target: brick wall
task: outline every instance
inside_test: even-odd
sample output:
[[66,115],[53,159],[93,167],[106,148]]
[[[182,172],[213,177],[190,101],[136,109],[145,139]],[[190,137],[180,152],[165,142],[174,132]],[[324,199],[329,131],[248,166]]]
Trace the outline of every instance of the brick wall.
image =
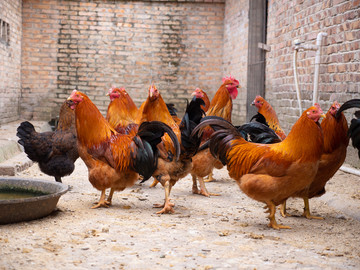
[[[351,98],[360,97],[360,23],[359,19],[360,13],[360,1],[346,1],[342,0],[326,1],[294,0],[290,1],[284,0],[270,0],[269,4],[267,45],[271,45],[271,52],[267,53],[266,74],[266,96],[278,113],[281,122],[287,131],[298,118],[298,111],[293,74],[293,47],[292,43],[294,39],[299,39],[307,44],[315,44],[318,33],[322,31],[328,34],[323,43],[319,83],[319,98],[322,108],[327,111],[332,100],[336,99],[341,103]],[[303,108],[307,108],[312,104],[314,65],[315,51],[299,52],[298,59],[299,81],[303,99]]]
[[227,0],[225,7],[224,27],[223,64],[223,73],[227,75],[230,74],[240,81],[241,89],[239,89],[239,94],[236,100],[234,100],[234,104],[232,118],[233,122],[239,124],[245,122],[246,116],[246,90],[247,80],[248,34],[248,24],[249,0]]
[[8,24],[10,29],[9,43],[0,40],[0,116],[0,125],[12,121],[17,120],[19,116],[19,107],[21,80],[20,72],[21,66],[21,33],[22,29],[21,24],[21,0],[2,0],[0,3],[0,19]]
[[23,91],[22,116],[31,119],[48,119],[58,114],[59,104],[76,88],[88,94],[102,112],[105,113],[109,100],[104,93],[113,85],[125,87],[138,105],[145,100],[150,82],[154,82],[167,102],[175,102],[181,113],[186,103],[184,98],[189,98],[192,91],[197,87],[204,89],[212,96],[221,83],[222,65],[224,6],[224,0],[202,1],[110,1],[65,1],[23,0],[23,30],[22,81]]

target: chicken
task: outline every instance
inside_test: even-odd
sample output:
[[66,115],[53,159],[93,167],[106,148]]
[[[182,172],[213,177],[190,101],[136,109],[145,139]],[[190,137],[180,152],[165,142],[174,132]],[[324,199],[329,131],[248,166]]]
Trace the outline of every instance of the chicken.
[[128,93],[126,92],[125,88],[121,88],[111,87],[107,95],[110,97],[110,101],[107,112],[106,119],[109,123],[117,132],[126,134],[130,134],[135,135],[139,126],[136,123],[136,118],[138,113],[138,109]]
[[177,115],[177,109],[176,109],[174,104],[172,103],[166,103],[167,108],[170,114],[177,125],[180,125],[181,121],[181,120]]
[[[295,193],[292,197],[301,197],[304,201],[304,211],[303,216],[309,219],[322,219],[321,217],[313,216],[311,215],[309,205],[309,199],[315,197],[322,196],[325,192],[325,185],[333,176],[341,166],[345,160],[349,139],[347,135],[348,129],[347,121],[343,113],[338,114],[336,118],[335,116],[340,107],[339,103],[336,100],[331,106],[326,115],[326,118],[321,122],[321,126],[324,136],[324,146],[323,153],[321,156],[318,171],[311,185],[302,190]],[[282,216],[291,216],[286,213],[285,204],[280,209]]]
[[[209,175],[209,179],[207,181],[209,182],[213,180],[212,175],[213,168],[220,169],[224,166],[220,162],[212,156],[208,148],[204,150],[200,151],[193,157],[192,162],[193,166],[191,172],[193,184],[192,189],[192,193],[203,195],[208,197],[211,195],[219,195],[212,192],[212,194],[207,191],[204,181],[204,177]],[[223,77],[222,84],[215,94],[215,95],[211,102],[208,110],[206,114],[208,116],[217,116],[221,117],[230,122],[231,122],[232,105],[232,100],[236,98],[238,93],[239,82],[235,78],[231,77]],[[213,132],[211,128],[207,128],[203,136],[202,141],[203,145],[209,138],[212,133]],[[199,189],[197,183],[198,178],[200,190]]]
[[318,122],[320,118],[324,116],[320,107],[312,106],[304,112],[294,125],[286,139],[278,143],[272,144],[261,144],[248,142],[244,140],[238,130],[228,122],[223,120],[206,120],[201,122],[192,132],[195,137],[202,133],[199,131],[208,125],[219,129],[212,134],[209,146],[211,153],[225,165],[226,164],[230,177],[237,181],[240,188],[246,195],[255,200],[265,203],[268,210],[270,223],[267,225],[275,229],[291,228],[278,224],[275,219],[276,206],[298,191],[302,190],[312,182],[318,169],[320,157],[323,151],[323,136],[321,128]]
[[[349,133],[348,131],[350,138],[351,138],[353,147],[357,149],[359,158],[360,158],[360,110],[359,110],[355,112],[355,118],[352,119],[350,124]],[[360,99],[351,99],[343,104],[338,111],[335,117],[338,117],[339,114],[344,111],[351,108],[360,108]]]
[[[75,116],[79,155],[87,166],[88,170],[89,180],[93,187],[101,191],[101,196],[99,202],[92,208],[105,207],[111,205],[113,195],[115,191],[122,191],[127,187],[131,187],[138,179],[139,173],[146,181],[157,168],[158,152],[156,146],[161,142],[161,138],[166,132],[174,146],[174,157],[178,157],[180,153],[180,145],[173,131],[165,124],[157,121],[149,122],[145,122],[140,125],[136,135],[124,134],[115,131],[101,114],[99,110],[85,94],[79,91],[74,90],[68,99],[71,103],[71,108],[75,110]],[[106,188],[111,188],[109,195],[106,200]]]
[[175,159],[174,150],[167,137],[164,135],[163,143],[159,145],[160,151],[163,154],[160,154],[156,171],[152,175],[157,181],[161,183],[165,190],[165,200],[164,204],[155,205],[155,207],[163,208],[157,213],[159,214],[175,212],[173,208],[174,204],[170,202],[170,193],[172,188],[178,180],[186,176],[191,171],[191,157],[195,154],[200,143],[199,139],[193,139],[190,135],[194,127],[199,123],[203,113],[200,106],[204,104],[202,100],[198,99],[193,99],[187,108],[184,116],[179,127],[170,114],[165,103],[156,87],[153,84],[149,89],[149,94],[143,108],[141,122],[146,121],[162,121],[172,128],[178,139],[181,143],[181,153],[179,159]]
[[199,88],[196,88],[194,92],[193,91],[192,96],[196,96],[195,97],[203,100],[205,104],[200,108],[206,113],[208,110],[210,105],[210,101],[206,93],[206,92]]
[[258,110],[258,114],[252,117],[251,121],[254,119],[261,123],[266,124],[277,133],[279,137],[283,140],[287,137],[285,133],[282,129],[275,111],[272,107],[265,99],[258,95],[254,100],[251,105],[255,106]]
[[77,142],[75,126],[75,116],[73,111],[67,105],[65,100],[60,109],[58,126],[55,131],[52,131],[40,133],[36,132],[34,127],[31,123],[26,121],[21,123],[17,129],[18,143],[24,147],[24,151],[31,160],[38,163],[40,170],[46,174],[53,176],[57,182],[62,182],[61,178],[71,174],[74,170],[75,166],[74,164],[79,156],[77,146]]

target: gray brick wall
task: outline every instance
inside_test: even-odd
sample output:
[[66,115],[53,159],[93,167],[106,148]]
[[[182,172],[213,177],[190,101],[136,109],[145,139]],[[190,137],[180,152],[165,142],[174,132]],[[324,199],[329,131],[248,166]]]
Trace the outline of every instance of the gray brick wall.
[[21,0],[4,0],[0,2],[0,19],[8,24],[10,29],[9,43],[0,40],[0,116],[0,125],[6,123],[17,120],[19,115],[19,106],[21,91],[20,93],[21,85],[21,76],[20,72],[21,64],[21,34],[22,29],[21,22]]

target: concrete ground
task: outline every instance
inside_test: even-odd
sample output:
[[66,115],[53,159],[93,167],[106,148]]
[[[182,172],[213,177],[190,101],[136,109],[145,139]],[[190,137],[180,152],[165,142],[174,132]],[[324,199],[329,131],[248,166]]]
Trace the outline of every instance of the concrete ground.
[[[301,217],[303,205],[301,199],[289,199],[288,204],[288,211],[293,217],[282,218],[277,211],[276,217],[279,223],[291,226],[293,229],[277,231],[266,226],[268,222],[262,204],[247,197],[229,177],[225,169],[215,171],[216,182],[207,183],[208,191],[221,194],[209,198],[191,194],[191,180],[189,176],[179,181],[172,190],[171,197],[175,205],[175,213],[170,215],[157,215],[152,204],[163,202],[164,190],[160,185],[150,189],[151,180],[114,194],[113,205],[109,208],[91,209],[92,203],[99,199],[100,192],[93,188],[87,178],[87,169],[82,160],[78,159],[74,173],[64,178],[63,183],[71,186],[70,190],[60,198],[56,211],[47,217],[32,221],[0,226],[0,269],[209,269],[360,269],[360,177],[340,171],[327,183],[327,192],[323,197],[310,199],[310,206],[313,214],[322,216],[325,220],[308,220]],[[16,177],[44,179],[54,181],[52,177],[43,174],[35,164],[23,170],[15,170]],[[17,122],[0,131],[1,141],[15,140]]]

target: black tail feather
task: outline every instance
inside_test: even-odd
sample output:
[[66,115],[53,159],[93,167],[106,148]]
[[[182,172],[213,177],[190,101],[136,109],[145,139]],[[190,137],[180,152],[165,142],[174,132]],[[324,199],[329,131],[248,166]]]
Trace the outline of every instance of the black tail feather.
[[133,157],[133,163],[132,163],[134,170],[144,177],[143,182],[149,179],[157,168],[158,153],[157,146],[161,141],[161,137],[166,133],[169,135],[175,147],[176,153],[176,158],[178,159],[180,155],[180,145],[175,134],[171,128],[163,122],[157,121],[153,121],[149,122],[143,122],[139,127],[137,135],[132,139],[137,147],[137,151]]
[[181,138],[182,151],[182,155],[186,157],[192,157],[197,151],[201,142],[201,138],[191,136],[193,130],[199,123],[205,113],[201,108],[202,105],[205,105],[204,100],[194,97],[191,102],[187,104],[187,108],[180,124]]
[[[358,155],[360,159],[360,111],[356,111],[355,114],[355,118],[351,120],[351,123],[349,128],[348,135],[351,138],[353,147],[357,149],[358,149]],[[353,108],[360,108],[360,99],[352,99],[350,100],[345,102],[340,108],[334,117],[338,118],[341,113],[342,112],[348,109]]]

